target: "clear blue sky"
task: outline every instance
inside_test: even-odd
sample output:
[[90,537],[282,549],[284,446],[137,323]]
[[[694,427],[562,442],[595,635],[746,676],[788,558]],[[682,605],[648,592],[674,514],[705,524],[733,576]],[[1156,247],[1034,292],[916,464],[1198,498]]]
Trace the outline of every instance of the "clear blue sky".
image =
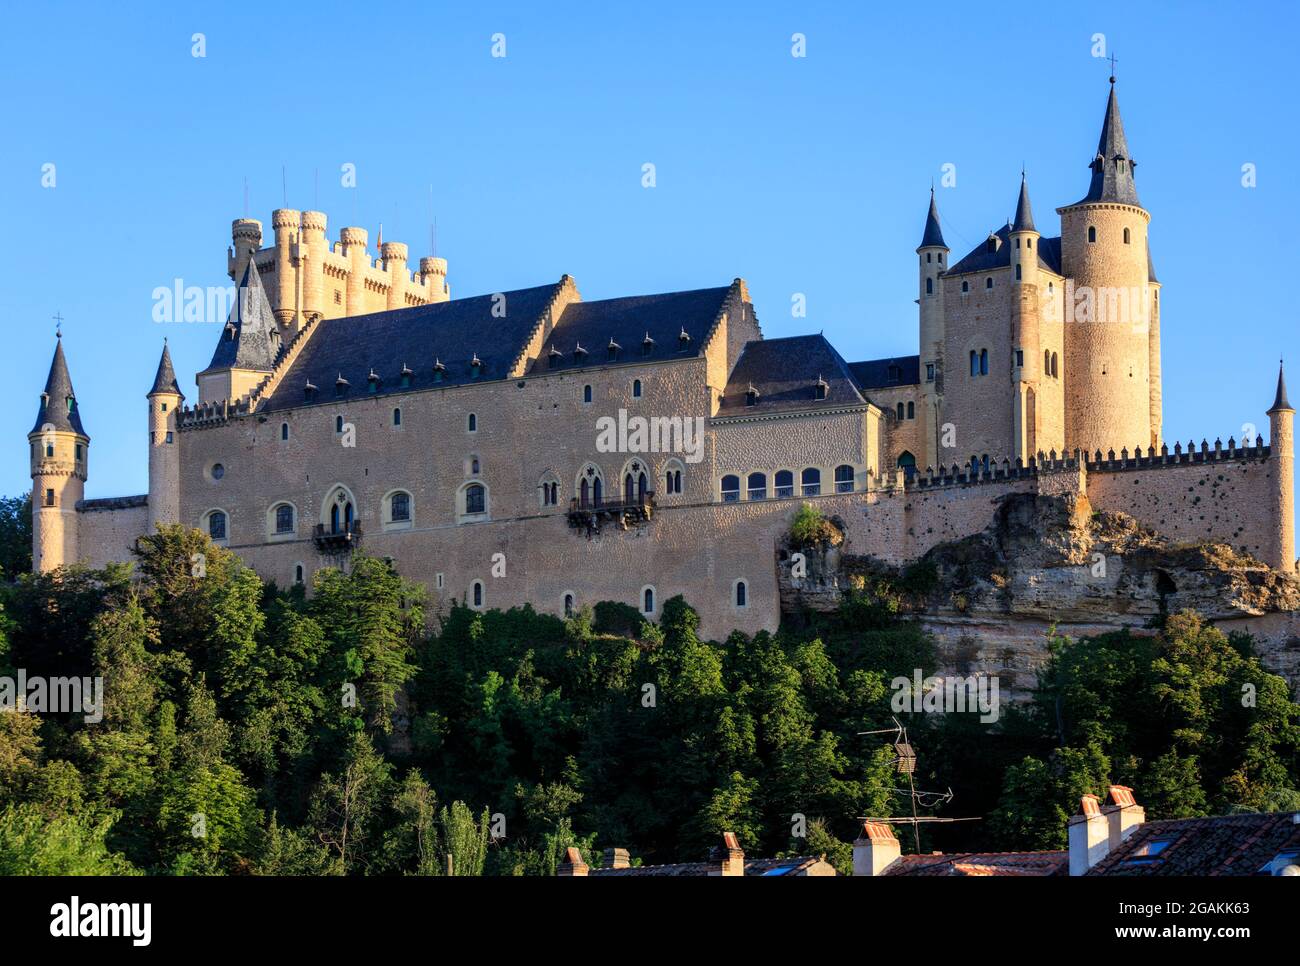
[[[0,202],[6,282],[0,289],[5,338],[0,389],[10,428],[0,493],[29,488],[25,441],[53,348],[54,315],[61,312],[72,375],[92,443],[89,497],[146,491],[145,398],[165,334],[189,399],[221,326],[153,323],[151,292],[178,277],[193,285],[226,285],[225,253],[248,179],[249,213],[269,226],[286,168],[288,207],[325,210],[332,240],[342,225],[359,224],[426,255],[431,193],[454,296],[547,283],[571,272],[586,299],[719,285],[746,277],[768,337],[822,330],[849,360],[916,352],[915,260],[930,184],[946,162],[957,165],[958,187],[939,191],[945,230],[955,258],[1012,214],[1022,161],[1027,167],[1039,229],[1057,232],[1056,207],[1083,195],[1106,99],[1108,66],[1090,53],[1098,31],[1118,57],[1119,94],[1163,292],[1165,433],[1169,440],[1236,435],[1248,421],[1266,430],[1280,352],[1294,359],[1293,395],[1300,395],[1300,334],[1288,290],[1298,253],[1294,225],[1300,197],[1293,46],[1300,18],[1290,5],[1135,4],[1105,5],[943,5],[703,4],[394,4],[100,4],[10,5],[0,43]],[[807,294],[808,318],[791,318],[793,292]],[[356,164],[358,189],[340,187],[342,164]],[[1241,187],[1242,164],[1257,164],[1258,188]],[[807,35],[807,58],[791,57],[792,33]],[[641,188],[643,163],[657,165],[657,188]],[[194,32],[206,34],[206,58],[190,56]],[[506,34],[506,58],[489,56],[496,32]],[[41,187],[43,164],[56,164],[56,188]]]

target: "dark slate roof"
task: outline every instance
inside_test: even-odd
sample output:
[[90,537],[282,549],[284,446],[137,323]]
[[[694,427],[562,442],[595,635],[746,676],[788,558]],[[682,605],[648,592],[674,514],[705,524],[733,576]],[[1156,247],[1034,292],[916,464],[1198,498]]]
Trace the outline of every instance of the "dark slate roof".
[[[766,340],[753,340],[746,343],[727,383],[718,415],[727,416],[808,410],[847,405],[863,405],[866,401],[858,391],[848,365],[824,337],[819,334]],[[816,386],[819,378],[827,384],[825,399],[816,399]],[[751,386],[759,392],[754,406],[747,405],[746,396]]]
[[1147,250],[1148,274],[1149,282],[1158,283],[1158,279],[1155,272],[1149,246]]
[[[1300,825],[1295,812],[1240,814],[1214,817],[1147,822],[1134,828],[1130,836],[1085,874],[1092,876],[1163,876],[1176,875],[1221,876],[1256,875],[1281,853],[1300,849]],[[1150,848],[1156,842],[1167,843],[1157,851]]]
[[[730,292],[730,286],[662,294],[573,303],[567,305],[533,365],[532,372],[538,373],[622,362],[637,362],[692,357],[698,355]],[[616,344],[615,357],[610,356],[611,341]],[[646,352],[646,336],[653,340]],[[686,340],[680,339],[683,331],[690,337]],[[577,353],[580,345],[586,354]]]
[[38,432],[48,425],[59,431],[71,431],[86,436],[80,418],[77,404],[60,337],[57,342],[38,413],[32,432]]
[[1136,163],[1132,161],[1126,140],[1114,85],[1113,78],[1110,90],[1097,152],[1089,166],[1093,170],[1087,195],[1076,204],[1102,201],[1139,205],[1134,178],[1134,170]]
[[75,509],[79,512],[88,512],[111,511],[143,507],[147,506],[148,502],[147,494],[133,496],[86,499],[80,500],[75,503]]
[[1013,231],[1036,231],[1033,218],[1027,186],[1027,180],[1022,172],[1022,180],[1012,228]]
[[920,381],[920,369],[919,356],[906,356],[850,363],[849,367],[860,391],[866,393],[874,389],[885,389],[900,386],[918,385]]
[[163,393],[171,393],[183,397],[178,385],[168,347],[165,340],[162,353],[153,385],[147,396]]
[[947,248],[941,230],[935,197],[934,189],[931,188],[930,202],[922,240],[919,248],[934,247],[940,247]]
[[1068,872],[1068,851],[1042,851],[1040,852],[925,854],[904,855],[887,867],[884,874],[888,876],[929,877],[952,876],[1065,876]]
[[[473,359],[480,362],[478,381],[504,379],[563,282],[552,284],[358,316],[321,320],[268,401],[266,410],[283,410],[308,403],[369,396],[369,376],[372,371],[379,377],[375,392],[382,394],[405,388],[411,390],[469,383],[473,378]],[[400,386],[403,366],[411,369],[410,387]],[[336,395],[336,383],[341,376],[348,384],[344,395]],[[443,365],[443,382],[434,382],[435,363]],[[310,400],[304,391],[308,381],[319,389]],[[493,308],[504,303],[505,316],[494,317]]]
[[235,368],[249,370],[270,371],[273,367],[280,350],[279,331],[256,266],[256,260],[250,258],[226,324],[208,368],[213,369]]
[[[991,234],[999,239],[1000,243],[994,252],[988,252],[987,238],[944,274],[948,276],[986,271],[1010,266],[1010,256],[1009,237],[1012,226],[1006,225]],[[1061,275],[1060,237],[1051,238],[1041,237],[1036,244],[1039,266]]]
[[1289,410],[1293,408],[1288,400],[1284,376],[1284,371],[1281,362],[1279,368],[1279,373],[1275,400],[1269,412],[1285,410]]

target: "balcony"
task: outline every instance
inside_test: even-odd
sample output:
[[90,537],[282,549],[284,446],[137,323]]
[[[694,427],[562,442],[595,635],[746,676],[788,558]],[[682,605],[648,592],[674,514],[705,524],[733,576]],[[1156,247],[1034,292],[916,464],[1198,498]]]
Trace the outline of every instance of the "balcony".
[[571,528],[584,532],[589,537],[600,532],[606,525],[615,525],[622,531],[650,520],[654,510],[654,491],[645,491],[621,502],[590,502],[582,505],[578,499],[571,499],[567,516],[568,523]]
[[315,527],[314,540],[319,553],[328,556],[336,556],[348,554],[359,545],[362,537],[362,530],[359,522],[353,521],[336,529],[327,527],[323,524],[319,524]]

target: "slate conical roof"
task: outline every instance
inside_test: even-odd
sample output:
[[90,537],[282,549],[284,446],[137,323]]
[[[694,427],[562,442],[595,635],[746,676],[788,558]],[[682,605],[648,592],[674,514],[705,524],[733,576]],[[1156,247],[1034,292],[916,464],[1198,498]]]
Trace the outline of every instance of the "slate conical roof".
[[178,385],[166,340],[164,346],[153,385],[147,396],[152,396],[158,394],[174,394],[183,397]]
[[1271,414],[1276,411],[1294,410],[1288,400],[1287,395],[1283,367],[1280,362],[1277,389],[1274,403],[1268,412]]
[[60,337],[57,342],[38,413],[32,432],[39,432],[50,426],[56,431],[70,431],[86,436],[80,417]]
[[1012,230],[1016,232],[1023,231],[1037,231],[1034,224],[1025,175],[1022,171],[1022,180]]
[[932,187],[930,195],[930,203],[922,241],[919,248],[934,247],[947,248],[941,231],[934,191]]
[[1091,163],[1092,177],[1087,195],[1076,204],[1102,201],[1123,203],[1139,206],[1133,172],[1135,165],[1130,156],[1114,86],[1113,77],[1097,151]]
[[268,371],[273,368],[280,349],[278,328],[256,266],[255,260],[250,258],[235,301],[209,366],[209,370],[230,368]]

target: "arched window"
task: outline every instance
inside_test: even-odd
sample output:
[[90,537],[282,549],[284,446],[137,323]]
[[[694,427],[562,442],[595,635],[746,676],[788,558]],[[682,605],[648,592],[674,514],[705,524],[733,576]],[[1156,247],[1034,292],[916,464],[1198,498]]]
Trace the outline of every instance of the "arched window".
[[803,470],[801,474],[801,493],[805,496],[815,496],[820,494],[820,469],[810,467]]
[[288,504],[279,504],[275,510],[275,533],[280,534],[291,533],[295,530],[294,521],[294,508]]
[[1130,244],[1130,229],[1126,227],[1123,230],[1123,244]]
[[982,349],[980,353],[980,375],[987,375],[989,371],[988,354],[988,349]]
[[915,405],[913,401],[909,401],[907,404],[907,419],[911,420],[915,418]]
[[300,584],[304,583],[304,568],[302,564],[297,564],[295,567],[295,583]]
[[1096,243],[1097,234],[1095,226],[1089,226],[1088,231],[1088,243]]
[[476,609],[482,608],[484,599],[484,588],[482,582],[477,580],[472,583],[471,594],[472,607]]
[[624,503],[629,504],[639,503],[643,500],[648,490],[648,476],[644,464],[639,460],[633,460],[624,469]]
[[899,456],[897,460],[897,467],[903,469],[905,474],[905,478],[909,481],[915,477],[916,471],[916,460],[913,454],[908,451],[904,451]]
[[1058,353],[1053,352],[1051,356],[1051,375],[1056,378],[1059,375],[1058,370]]
[[355,511],[351,496],[341,485],[333,490],[327,502],[330,533],[335,534],[350,532],[354,529]]
[[582,507],[599,506],[602,500],[603,483],[601,474],[598,468],[589,464],[581,471],[578,482],[578,490],[579,502]]
[[467,431],[473,433],[477,431],[477,418],[475,413],[469,413],[467,417]]
[[834,472],[835,490],[838,493],[850,493],[854,491],[855,477],[855,472],[853,467],[848,465],[841,465],[836,467]]
[[664,492],[672,495],[681,494],[682,490],[682,468],[680,463],[675,460],[670,460],[665,467],[664,472]]
[[963,280],[961,288],[962,293],[965,294],[969,293],[969,280]]
[[788,498],[794,495],[793,472],[786,470],[782,470],[775,473],[774,478],[774,495],[778,498]]
[[548,472],[539,483],[540,498],[540,502],[543,507],[557,505],[558,501],[558,483]]
[[901,421],[905,418],[905,406],[903,402],[898,402],[896,409],[896,413],[897,419]]
[[583,403],[592,403],[592,386],[588,384],[583,386]]
[[470,475],[475,476],[479,475],[480,471],[480,462],[478,457],[476,456],[471,458],[469,467]]
[[1050,350],[1045,350],[1044,355],[1044,376],[1051,376],[1051,355]]
[[344,419],[342,415],[336,415],[335,430],[336,434],[341,434],[343,431],[344,423]]
[[480,514],[486,512],[486,492],[484,487],[477,483],[472,483],[465,488],[465,514]]
[[566,593],[563,597],[563,612],[565,617],[569,617],[573,616],[575,608],[575,601],[573,593]]
[[402,426],[402,412],[400,408],[393,408],[392,419],[393,426],[398,427]]
[[636,379],[633,383],[632,394],[633,398],[640,398],[642,395],[642,384],[640,379]]
[[645,614],[653,614],[655,610],[655,590],[651,587],[647,587],[643,589],[642,600],[642,612]]
[[926,295],[933,295],[933,279],[930,277],[926,277]]
[[974,350],[970,350],[970,376],[978,376],[979,370],[978,353]]
[[289,424],[286,422],[280,426],[280,437],[282,441],[286,441],[290,438]]
[[1022,280],[1022,266],[1018,263],[1015,267],[1015,279],[1018,281]]
[[45,454],[47,458],[54,458],[55,449],[54,445],[51,443],[47,443],[46,448]]
[[410,494],[403,492],[393,493],[390,499],[390,521],[395,522],[410,522]]
[[986,278],[986,285],[985,283],[986,290],[991,290],[994,284],[991,276]]
[[721,497],[723,502],[737,502],[740,498],[740,481],[739,476],[733,474],[723,475],[721,482]]
[[208,532],[210,539],[216,541],[225,540],[227,537],[227,516],[223,511],[215,510],[208,514]]
[[739,608],[743,608],[747,607],[747,586],[745,580],[738,580],[735,585],[735,592],[734,596],[735,606]]
[[766,499],[767,495],[767,478],[765,473],[759,472],[751,472],[747,478],[747,498],[750,500],[759,500]]

